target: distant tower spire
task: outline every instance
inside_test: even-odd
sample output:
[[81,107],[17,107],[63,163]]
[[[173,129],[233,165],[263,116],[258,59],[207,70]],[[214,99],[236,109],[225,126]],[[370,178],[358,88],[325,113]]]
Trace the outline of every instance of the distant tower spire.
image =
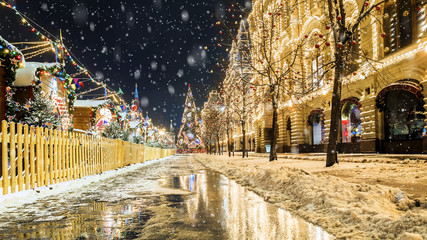
[[134,96],[135,104],[139,110],[140,107],[139,98],[138,94],[137,83],[135,83],[135,92]]
[[174,121],[170,120],[170,130],[169,130],[172,134],[174,132],[173,123],[172,122]]

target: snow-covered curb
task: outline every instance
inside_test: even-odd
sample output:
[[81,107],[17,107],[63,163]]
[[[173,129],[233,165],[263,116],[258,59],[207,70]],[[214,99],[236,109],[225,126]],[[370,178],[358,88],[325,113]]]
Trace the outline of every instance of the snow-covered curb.
[[378,185],[357,184],[347,182],[340,178],[326,175],[314,175],[298,169],[283,167],[275,168],[266,161],[266,167],[259,168],[227,160],[226,156],[195,155],[195,159],[200,161],[205,166],[221,173],[243,185],[247,186],[265,199],[293,212],[311,222],[318,225],[339,238],[354,239],[394,239],[398,238],[405,239],[427,239],[427,216],[425,212],[414,212],[410,210],[414,203],[399,189]]
[[79,189],[92,183],[97,182],[123,174],[134,171],[142,167],[144,167],[167,160],[169,157],[159,159],[155,160],[151,160],[141,163],[134,164],[117,169],[104,172],[100,174],[93,175],[84,177],[80,179],[73,180],[61,183],[45,186],[10,194],[0,196],[0,213],[6,211],[12,207],[17,207],[21,205],[26,204],[32,203],[44,198],[51,196],[73,191]]

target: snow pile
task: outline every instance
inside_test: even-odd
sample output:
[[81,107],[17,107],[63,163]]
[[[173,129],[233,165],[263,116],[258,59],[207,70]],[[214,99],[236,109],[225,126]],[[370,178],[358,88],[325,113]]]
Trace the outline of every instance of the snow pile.
[[241,161],[237,162],[230,161],[224,156],[218,156],[196,155],[196,159],[206,166],[236,180],[240,183],[247,186],[265,199],[293,212],[311,222],[323,228],[339,238],[360,239],[372,238],[377,239],[416,239],[407,236],[423,237],[427,240],[427,215],[425,211],[417,212],[411,210],[415,203],[408,198],[407,194],[399,189],[380,185],[357,184],[344,181],[343,179],[332,176],[311,174],[303,170],[294,168],[274,166],[274,162],[269,164],[266,158],[264,166],[252,166]]

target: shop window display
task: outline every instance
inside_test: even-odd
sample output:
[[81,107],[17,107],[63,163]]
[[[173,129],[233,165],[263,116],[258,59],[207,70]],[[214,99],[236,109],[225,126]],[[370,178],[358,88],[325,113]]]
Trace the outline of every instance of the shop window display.
[[341,124],[342,134],[342,142],[345,143],[350,143],[359,142],[361,139],[362,128],[361,125],[362,121],[361,120],[361,112],[359,108],[355,103],[351,102],[348,102],[343,105],[341,117],[342,126]]

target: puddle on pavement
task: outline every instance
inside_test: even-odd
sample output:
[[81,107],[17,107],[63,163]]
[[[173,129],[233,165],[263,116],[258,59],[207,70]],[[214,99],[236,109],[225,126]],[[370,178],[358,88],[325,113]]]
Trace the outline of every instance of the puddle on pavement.
[[217,173],[206,171],[200,171],[194,174],[176,177],[165,176],[158,180],[163,187],[183,189],[194,193],[189,195],[172,195],[152,196],[148,193],[137,193],[137,197],[116,202],[108,202],[76,199],[66,203],[46,204],[50,209],[50,216],[38,216],[37,210],[28,212],[25,216],[11,219],[4,219],[0,221],[9,223],[5,225],[0,225],[0,239],[305,239],[330,239],[334,238],[320,228],[297,217],[284,210],[264,201],[261,197]]

